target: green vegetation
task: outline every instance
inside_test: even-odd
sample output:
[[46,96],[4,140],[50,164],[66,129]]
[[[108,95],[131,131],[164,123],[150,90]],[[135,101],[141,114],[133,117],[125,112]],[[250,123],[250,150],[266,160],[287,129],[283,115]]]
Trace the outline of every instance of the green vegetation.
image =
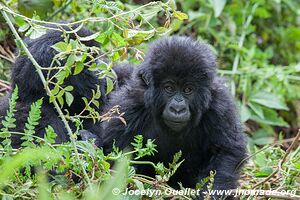
[[[62,144],[55,144],[56,134],[51,126],[47,128],[44,138],[35,137],[35,127],[39,122],[43,98],[32,104],[23,133],[9,131],[14,127],[18,88],[9,88],[9,77],[11,65],[15,58],[12,52],[18,47],[22,54],[30,55],[21,39],[24,35],[34,39],[44,34],[48,28],[43,25],[61,21],[68,21],[67,26],[75,25],[86,26],[96,32],[91,36],[57,43],[53,46],[59,53],[52,62],[60,72],[45,77],[41,76],[50,100],[59,112],[60,116],[67,127],[69,121],[76,122],[80,131],[80,119],[88,117],[97,120],[109,120],[111,116],[117,114],[120,120],[124,120],[117,107],[113,108],[110,112],[102,116],[89,105],[101,106],[97,100],[100,96],[100,91],[94,91],[92,100],[83,99],[86,105],[85,109],[76,116],[71,116],[60,109],[65,104],[71,105],[74,99],[71,93],[73,86],[61,87],[66,77],[80,73],[85,66],[92,70],[102,70],[98,78],[104,78],[108,81],[107,94],[113,89],[115,76],[112,70],[113,63],[121,61],[140,63],[149,42],[161,36],[174,34],[189,35],[211,44],[219,58],[219,73],[227,78],[227,84],[235,97],[249,138],[249,158],[241,178],[241,189],[292,190],[300,194],[300,132],[298,133],[300,126],[300,2],[296,0],[175,0],[137,4],[146,1],[58,0],[9,0],[0,2],[0,94],[0,98],[13,89],[7,116],[0,122],[4,126],[0,131],[0,137],[4,139],[0,144],[0,198],[8,199],[142,199],[141,195],[131,196],[112,194],[113,188],[123,192],[126,187],[130,189],[158,189],[162,191],[173,190],[166,183],[183,161],[180,151],[174,157],[173,162],[166,166],[161,163],[153,163],[139,159],[149,155],[155,155],[155,141],[144,141],[140,135],[132,141],[133,150],[124,151],[114,148],[113,153],[105,156],[101,148],[96,148],[92,141],[79,141],[75,138],[78,132],[73,133],[70,129],[71,142]],[[157,175],[155,179],[141,174],[136,174],[133,165],[148,164],[155,168]],[[107,56],[107,61],[100,64],[90,63],[84,64],[85,58],[100,52],[100,56]],[[14,134],[22,135],[23,142],[21,149],[12,149],[10,136]],[[81,42],[96,39],[103,47],[87,47]],[[198,184],[197,189],[206,183],[213,184],[213,174]],[[288,195],[271,196],[266,195],[262,197],[274,199],[279,198],[288,199]],[[189,199],[193,196],[180,195],[173,198]],[[67,59],[67,64],[61,67],[59,60]],[[166,195],[155,195],[152,199],[163,199]],[[37,71],[46,70],[36,64]],[[68,32],[61,29],[67,39]],[[111,168],[112,161],[116,164]],[[75,68],[72,75],[71,68]]]

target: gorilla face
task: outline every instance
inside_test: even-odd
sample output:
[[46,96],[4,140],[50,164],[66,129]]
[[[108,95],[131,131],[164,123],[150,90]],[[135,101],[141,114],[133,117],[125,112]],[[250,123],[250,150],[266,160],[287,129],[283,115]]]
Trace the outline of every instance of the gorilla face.
[[173,37],[166,39],[162,39],[153,43],[144,61],[139,68],[137,72],[138,79],[142,81],[142,85],[145,90],[144,97],[144,102],[147,109],[154,117],[155,121],[159,122],[160,127],[163,132],[168,132],[185,134],[198,125],[203,114],[208,109],[211,99],[212,83],[216,74],[216,61],[215,56],[208,45],[194,41],[185,37]]
[[190,99],[192,96],[194,91],[194,87],[192,83],[188,83],[182,84],[178,83],[171,79],[166,79],[162,84],[162,91],[166,104],[163,110],[162,115],[163,122],[172,130],[176,132],[178,132],[185,128],[189,123],[191,119],[191,114],[189,106]]

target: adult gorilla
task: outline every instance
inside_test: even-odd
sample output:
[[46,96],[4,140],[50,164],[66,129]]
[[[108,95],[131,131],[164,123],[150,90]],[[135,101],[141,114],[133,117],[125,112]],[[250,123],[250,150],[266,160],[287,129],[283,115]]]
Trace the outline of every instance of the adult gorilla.
[[[53,127],[57,135],[56,142],[61,143],[69,140],[69,137],[64,125],[58,114],[49,100],[39,76],[35,68],[29,58],[25,55],[22,55],[17,58],[12,70],[12,74],[11,79],[13,88],[17,85],[19,89],[19,98],[17,102],[16,115],[15,113],[16,123],[16,128],[12,129],[12,131],[23,132],[24,130],[31,104],[41,98],[43,98],[42,112],[42,116],[36,129],[37,136],[43,137],[46,128],[49,124]],[[86,97],[89,101],[92,97],[92,90],[96,91],[98,86],[100,86],[101,95],[100,100],[100,108],[94,107],[100,113],[107,100],[105,93],[106,89],[106,85],[105,81],[99,79],[97,73],[91,71],[85,68],[82,72],[76,75],[72,75],[65,79],[62,88],[70,85],[74,87],[73,91],[71,92],[74,97],[74,101],[70,107],[65,105],[61,110],[67,110],[70,115],[74,115],[79,113],[84,109],[85,104],[81,97]],[[62,32],[54,30],[49,30],[45,35],[33,40],[27,38],[25,41],[29,50],[41,67],[45,68],[49,68],[54,57],[57,53],[55,49],[50,46],[65,40],[62,36]],[[96,145],[100,146],[102,144],[100,124],[98,123],[94,124],[92,120],[86,119],[83,122],[83,128],[89,131],[82,131],[82,139],[96,138]],[[1,100],[0,107],[0,122],[6,114],[6,110],[8,109],[8,95]],[[123,66],[122,68],[118,66],[117,70],[121,75],[123,80],[119,80],[122,82],[127,79],[126,75],[129,75],[132,69],[128,66]],[[16,148],[20,146],[22,142],[19,135],[12,135],[12,146]],[[80,37],[85,37],[93,34],[91,31],[85,28],[81,28],[76,34]],[[85,45],[90,47],[95,46],[100,46],[100,44],[94,41],[83,42]],[[76,39],[76,35],[74,34],[70,34],[70,39]],[[75,124],[70,124],[74,132],[75,130]],[[44,75],[47,76],[47,71],[43,71]],[[51,73],[57,72],[57,70],[53,70]],[[64,27],[67,31],[70,28]],[[128,68],[128,72],[124,70]],[[65,61],[61,63],[64,65]]]
[[[215,170],[216,174],[213,189],[225,189],[236,188],[240,170],[236,168],[245,157],[245,140],[241,123],[237,114],[233,100],[228,91],[223,85],[216,73],[216,59],[208,45],[196,42],[186,37],[171,37],[158,40],[151,45],[144,62],[135,69],[133,78],[117,91],[111,95],[110,105],[120,105],[126,121],[127,126],[117,119],[112,120],[106,125],[104,138],[105,148],[109,149],[115,139],[115,145],[123,149],[128,146],[136,134],[142,134],[145,139],[154,139],[157,146],[158,153],[148,159],[154,162],[170,163],[174,154],[181,150],[185,160],[168,184],[176,187],[178,181],[185,187],[195,187],[197,182],[209,175],[210,170]],[[145,166],[138,166],[138,170],[152,176],[154,172]]]

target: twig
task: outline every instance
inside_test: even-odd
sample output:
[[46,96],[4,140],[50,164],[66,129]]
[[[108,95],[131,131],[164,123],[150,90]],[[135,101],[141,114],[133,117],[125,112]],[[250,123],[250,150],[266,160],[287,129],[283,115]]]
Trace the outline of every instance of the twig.
[[294,147],[296,146],[299,141],[298,141],[300,138],[300,129],[299,129],[297,134],[292,143],[286,151],[285,155],[284,156],[280,163],[280,169],[281,169],[283,164],[286,160],[288,156],[291,152]]
[[248,161],[248,160],[261,152],[262,152],[269,148],[274,146],[275,145],[277,144],[272,144],[274,145],[266,146],[258,151],[252,154],[247,156],[247,157],[240,161],[238,165],[236,166],[235,171],[239,169],[243,164],[244,162]]
[[278,166],[272,174],[271,174],[266,178],[260,182],[254,185],[252,188],[255,188],[259,186],[260,185],[264,184],[265,183],[278,173],[279,169]]
[[11,59],[1,54],[0,53],[0,58],[2,58],[12,63],[14,63],[14,60]]
[[11,87],[3,81],[1,79],[0,81],[0,87],[4,88],[8,90],[11,90]]
[[0,57],[12,63],[14,63],[14,56],[12,56],[12,53],[9,49],[9,48],[4,49],[0,44],[0,53],[3,53],[1,54],[0,55]]

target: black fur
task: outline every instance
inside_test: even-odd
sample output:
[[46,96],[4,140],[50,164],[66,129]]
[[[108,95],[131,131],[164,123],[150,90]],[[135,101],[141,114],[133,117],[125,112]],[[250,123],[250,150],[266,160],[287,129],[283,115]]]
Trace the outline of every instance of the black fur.
[[117,64],[117,65],[113,67],[113,69],[117,75],[117,87],[119,88],[124,85],[125,85],[126,82],[130,80],[133,73],[134,67],[134,66],[130,64],[126,64],[124,63],[122,64]]
[[[12,85],[13,89],[17,85],[19,89],[19,98],[17,103],[16,122],[16,127],[12,130],[18,132],[23,132],[25,123],[27,119],[31,104],[37,100],[43,97],[42,118],[36,130],[38,136],[43,136],[45,127],[51,124],[58,136],[56,142],[60,143],[68,140],[69,138],[66,130],[53,105],[49,103],[49,99],[46,93],[39,76],[36,71],[34,66],[27,56],[22,55],[17,58],[12,70]],[[71,85],[75,88],[72,92],[74,100],[70,108],[66,105],[61,109],[63,110],[67,109],[70,115],[78,114],[85,106],[82,97],[85,97],[90,100],[92,96],[92,90],[96,90],[98,84],[100,87],[101,94],[100,105],[101,103],[100,109],[95,108],[100,112],[107,99],[105,95],[106,86],[104,80],[99,80],[96,73],[85,69],[80,74],[69,76],[64,82],[63,87]],[[58,42],[63,41],[62,32],[54,30],[49,30],[46,34],[37,39],[32,40],[27,38],[25,41],[29,50],[41,67],[46,68],[50,67],[52,60],[57,53],[51,46]],[[84,120],[83,127],[92,133],[99,136],[101,131],[99,123],[95,124],[90,120]],[[0,122],[5,115],[8,107],[8,103],[7,98],[2,101],[0,109]],[[20,139],[21,135],[12,135],[12,143],[13,147],[19,147],[22,141]],[[76,33],[82,37],[91,35],[93,33],[87,29],[83,28]],[[84,43],[88,46],[99,46],[99,43],[92,41]],[[75,39],[75,35],[71,33],[70,38]],[[43,71],[43,72],[46,77],[47,71]],[[74,130],[75,127],[72,123],[71,126]],[[57,70],[53,70],[54,73]]]
[[[158,152],[155,156],[149,157],[150,161],[169,163],[176,152],[182,151],[184,162],[170,181],[170,185],[176,187],[178,182],[182,183],[184,187],[194,187],[203,178],[209,175],[210,170],[216,170],[216,174],[213,189],[227,189],[236,188],[240,169],[235,169],[246,156],[245,143],[242,126],[230,93],[216,74],[216,59],[209,46],[192,40],[186,37],[171,37],[158,40],[151,45],[144,62],[134,70],[132,77],[123,87],[111,94],[110,105],[120,105],[127,124],[126,126],[119,119],[114,119],[105,125],[105,133],[104,137],[105,149],[110,149],[114,140],[116,145],[122,149],[128,147],[136,134],[142,134],[145,139],[155,139]],[[187,81],[191,81],[196,84],[196,90],[193,98],[189,103],[189,108],[191,112],[191,120],[185,130],[178,133],[172,130],[165,125],[161,117],[166,103],[161,86],[163,80],[172,78],[183,84]],[[138,166],[138,170],[152,176],[154,172],[145,166]]]

